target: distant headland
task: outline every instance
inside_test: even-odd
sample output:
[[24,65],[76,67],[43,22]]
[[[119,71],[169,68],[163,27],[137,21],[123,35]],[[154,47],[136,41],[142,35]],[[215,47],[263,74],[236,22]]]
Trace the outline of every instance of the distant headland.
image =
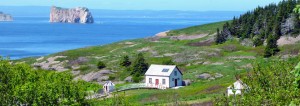
[[90,13],[88,8],[83,7],[79,7],[70,9],[61,8],[61,7],[52,6],[51,8],[50,15],[50,22],[65,23],[93,23],[94,21],[92,14]]
[[8,14],[4,14],[3,12],[0,12],[0,21],[13,21],[13,20],[12,16]]

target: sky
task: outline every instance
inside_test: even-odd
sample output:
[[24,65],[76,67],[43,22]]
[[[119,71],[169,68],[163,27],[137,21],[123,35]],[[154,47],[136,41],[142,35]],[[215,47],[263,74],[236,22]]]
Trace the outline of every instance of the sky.
[[264,6],[271,3],[277,3],[282,0],[0,0],[0,6],[52,6],[52,5],[69,8],[83,6],[92,9],[99,9],[122,10],[173,10],[194,11],[246,11],[251,10],[258,6]]

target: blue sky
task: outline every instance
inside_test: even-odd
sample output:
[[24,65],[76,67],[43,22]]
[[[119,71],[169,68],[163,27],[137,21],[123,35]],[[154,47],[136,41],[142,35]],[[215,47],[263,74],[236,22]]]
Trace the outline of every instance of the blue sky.
[[205,11],[244,11],[251,10],[259,5],[262,6],[266,5],[270,3],[277,3],[282,0],[0,0],[0,6],[50,6],[54,5],[64,7],[74,7],[83,6],[87,7],[91,9],[103,9],[124,10],[182,10]]

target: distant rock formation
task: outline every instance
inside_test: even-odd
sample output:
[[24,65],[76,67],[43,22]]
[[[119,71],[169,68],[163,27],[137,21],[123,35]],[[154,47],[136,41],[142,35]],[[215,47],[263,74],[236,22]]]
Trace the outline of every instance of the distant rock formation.
[[54,22],[69,23],[93,23],[94,21],[91,13],[90,13],[88,8],[83,7],[79,7],[72,9],[66,9],[58,7],[53,6],[51,7],[50,18],[50,22]]
[[2,12],[0,12],[0,21],[13,21],[13,19],[11,15],[5,14]]

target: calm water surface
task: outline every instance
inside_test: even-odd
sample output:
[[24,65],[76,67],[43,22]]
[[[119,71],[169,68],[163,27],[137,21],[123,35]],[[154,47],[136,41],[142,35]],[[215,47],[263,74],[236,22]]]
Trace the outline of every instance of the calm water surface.
[[95,24],[75,24],[53,23],[48,23],[49,17],[14,17],[15,21],[11,22],[0,22],[0,56],[8,56],[12,59],[16,59],[33,56],[41,56],[46,55],[57,52],[73,49],[90,46],[97,45],[102,45],[111,43],[123,40],[142,38],[152,36],[159,32],[174,29],[182,28],[190,26],[214,22],[226,20],[231,19],[227,17],[209,18],[211,19],[203,18],[136,18],[95,18]]

